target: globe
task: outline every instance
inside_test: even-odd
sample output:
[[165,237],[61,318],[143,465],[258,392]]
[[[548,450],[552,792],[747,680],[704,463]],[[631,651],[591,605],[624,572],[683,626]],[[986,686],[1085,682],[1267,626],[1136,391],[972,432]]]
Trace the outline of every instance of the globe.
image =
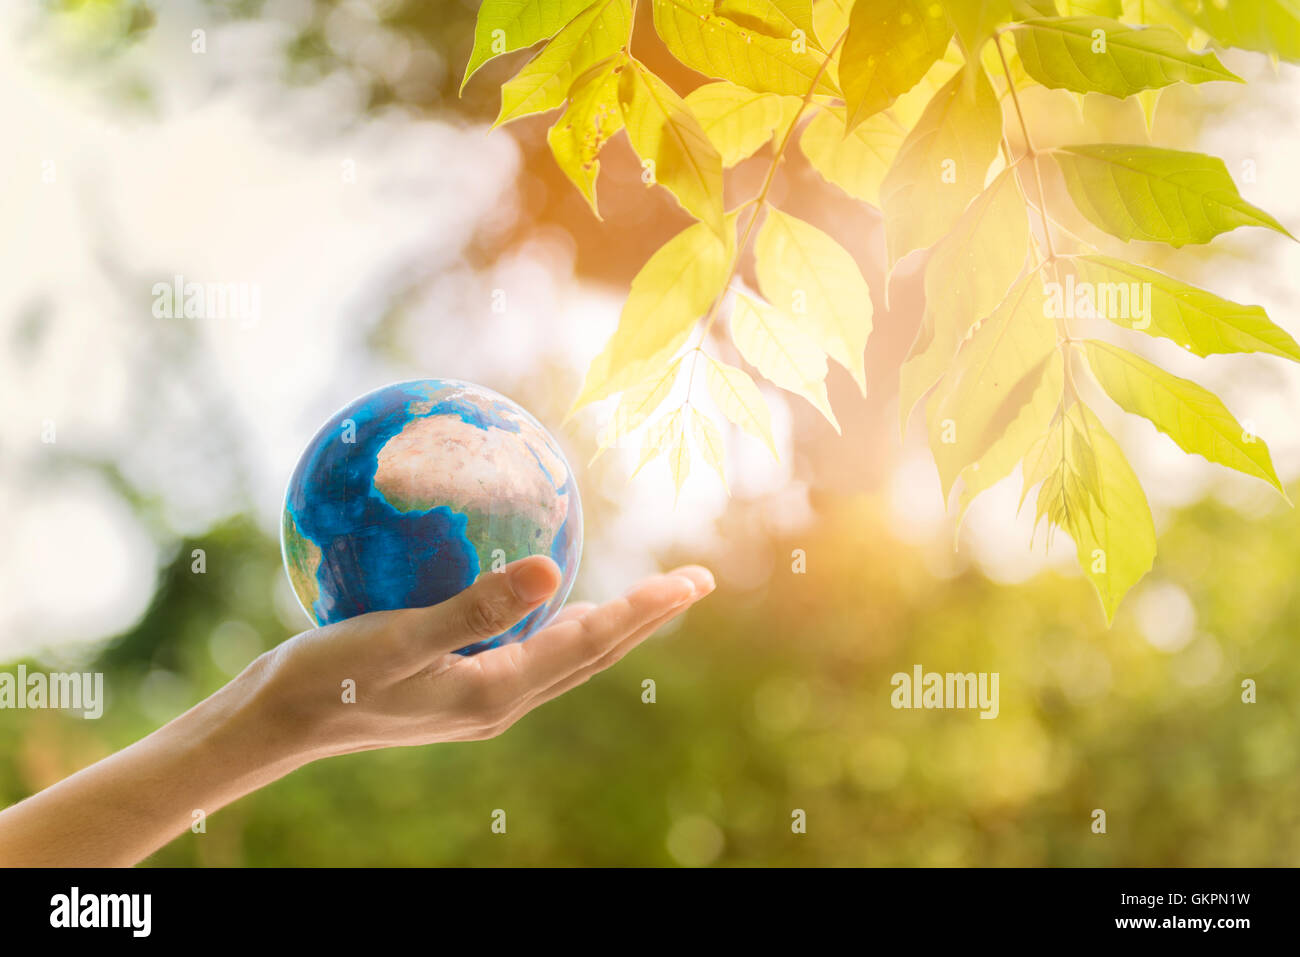
[[392,384],[361,396],[331,417],[309,442],[288,482],[282,517],[282,554],[288,577],[301,606],[316,625],[326,625],[367,612],[428,605],[444,601],[473,583],[478,575],[532,554],[550,555],[563,575],[555,596],[504,633],[459,650],[469,655],[510,642],[522,641],[545,625],[561,607],[576,576],[582,544],[582,510],[574,476],[555,440],[537,420],[515,402],[479,385],[450,379],[426,379]]

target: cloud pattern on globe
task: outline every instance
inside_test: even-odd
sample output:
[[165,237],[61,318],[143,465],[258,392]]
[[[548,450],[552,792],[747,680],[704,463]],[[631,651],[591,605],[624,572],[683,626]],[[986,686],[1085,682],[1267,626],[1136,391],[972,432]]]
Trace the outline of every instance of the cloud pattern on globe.
[[394,384],[359,397],[324,424],[301,455],[287,488],[282,519],[282,549],[286,570],[299,601],[317,626],[373,611],[432,605],[447,599],[471,584],[480,573],[533,554],[548,554],[562,570],[561,585],[553,598],[503,634],[460,650],[465,655],[529,637],[559,611],[576,577],[582,543],[582,511],[575,479],[555,440],[532,416],[514,402],[486,388],[462,381],[429,379]]

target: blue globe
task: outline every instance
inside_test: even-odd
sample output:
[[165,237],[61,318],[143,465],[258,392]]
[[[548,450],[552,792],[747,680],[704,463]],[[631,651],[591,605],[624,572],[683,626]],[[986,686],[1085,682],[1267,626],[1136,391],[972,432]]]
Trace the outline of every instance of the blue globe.
[[562,606],[577,574],[582,544],[582,510],[575,479],[556,441],[537,420],[513,401],[481,386],[450,379],[428,379],[391,384],[356,399],[323,424],[302,454],[287,486],[282,519],[282,553],[289,579],[304,610],[318,627],[371,611],[431,605],[446,600],[471,584],[482,571],[499,570],[505,563],[534,554],[548,554],[563,572],[556,596],[504,633],[460,650],[465,655],[526,638],[546,624]]

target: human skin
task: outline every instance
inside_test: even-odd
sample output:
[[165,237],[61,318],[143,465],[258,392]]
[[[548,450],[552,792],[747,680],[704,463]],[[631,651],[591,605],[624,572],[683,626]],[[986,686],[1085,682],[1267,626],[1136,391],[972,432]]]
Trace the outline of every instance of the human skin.
[[[656,630],[714,589],[709,571],[696,565],[645,579],[621,597],[601,605],[573,604],[528,640],[465,657],[454,650],[501,633],[555,594],[561,574],[551,559],[535,555],[481,576],[475,584],[447,601],[429,607],[370,613],[300,634],[264,653],[219,691],[138,742],[0,812],[0,864],[7,866],[131,866],[191,827],[195,809],[208,814],[306,764],[327,757],[380,748],[487,739],[499,735],[528,712],[612,665]],[[355,703],[344,702],[347,681],[355,682]]]

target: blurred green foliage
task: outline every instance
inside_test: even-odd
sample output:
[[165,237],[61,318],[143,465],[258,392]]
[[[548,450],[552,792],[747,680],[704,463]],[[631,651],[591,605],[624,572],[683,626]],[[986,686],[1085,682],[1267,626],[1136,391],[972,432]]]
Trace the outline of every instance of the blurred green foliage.
[[[1161,565],[1145,588],[1181,586],[1196,607],[1195,636],[1176,652],[1158,650],[1142,636],[1131,604],[1106,631],[1085,582],[1048,573],[1018,587],[992,584],[973,570],[944,581],[928,572],[922,552],[891,540],[879,502],[865,498],[822,500],[817,525],[794,540],[766,538],[756,520],[753,541],[735,542],[766,575],[745,591],[724,585],[674,632],[656,638],[606,674],[528,716],[498,740],[353,755],[312,765],[210,817],[205,834],[183,834],[151,861],[160,865],[1041,865],[1294,865],[1300,862],[1300,752],[1295,739],[1300,667],[1292,650],[1300,614],[1293,571],[1300,563],[1300,521],[1293,512],[1255,523],[1220,505],[1206,503],[1178,517],[1164,534]],[[134,740],[225,682],[229,635],[247,635],[266,647],[288,635],[274,610],[281,571],[276,544],[239,520],[204,538],[208,572],[194,576],[187,545],[165,571],[154,606],[138,626],[108,647],[94,666],[107,672],[108,709],[98,722],[53,712],[10,712],[0,727],[0,801],[11,802]],[[935,671],[998,671],[1002,713],[982,721],[974,711],[903,711],[890,706],[890,676],[918,664]],[[1093,808],[1107,811],[1108,834],[1090,832]],[[1258,683],[1258,704],[1241,702],[1241,680]],[[807,834],[791,833],[792,810],[807,811]],[[790,571],[794,548],[807,551],[807,574]],[[507,811],[507,834],[489,829],[495,808]],[[641,702],[645,678],[656,681],[656,703]]]

